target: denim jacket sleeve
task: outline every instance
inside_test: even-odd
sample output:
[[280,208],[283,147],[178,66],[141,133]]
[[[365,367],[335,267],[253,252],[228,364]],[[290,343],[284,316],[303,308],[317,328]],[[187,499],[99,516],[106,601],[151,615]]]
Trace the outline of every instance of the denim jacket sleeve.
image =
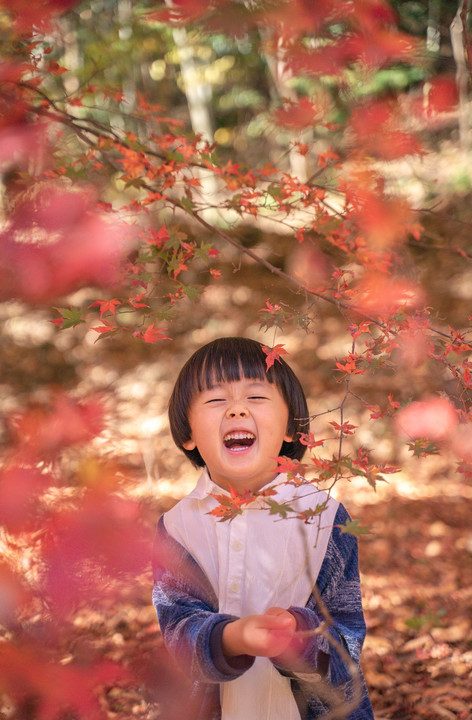
[[[288,610],[296,617],[298,630],[314,630],[325,620],[317,595],[324,605],[331,622],[327,629],[329,636],[343,648],[358,667],[366,630],[362,606],[358,559],[358,547],[357,538],[347,533],[342,533],[338,526],[345,524],[350,517],[344,507],[340,504],[333,525],[333,529],[324,560],[316,583],[317,593],[312,593],[306,607],[292,607]],[[325,678],[330,686],[339,687],[348,698],[352,691],[352,676],[346,661],[324,635],[320,634],[311,637],[305,644],[301,653],[299,665],[295,668],[279,667],[275,658],[274,663],[282,673],[290,676],[295,680],[308,681],[312,672],[315,683]],[[362,698],[359,707],[349,715],[349,720],[367,720],[374,717],[362,674],[359,669],[362,691]],[[316,711],[312,717],[318,717]],[[321,706],[318,711],[322,712]]]
[[154,546],[153,561],[154,586],[153,593],[153,603],[156,609],[165,644],[183,672],[193,680],[208,683],[217,683],[235,679],[253,665],[254,659],[247,656],[239,656],[230,666],[222,652],[221,637],[224,626],[236,619],[236,617],[218,612],[218,602],[213,590],[205,574],[191,555],[167,533],[162,517],[158,524]]

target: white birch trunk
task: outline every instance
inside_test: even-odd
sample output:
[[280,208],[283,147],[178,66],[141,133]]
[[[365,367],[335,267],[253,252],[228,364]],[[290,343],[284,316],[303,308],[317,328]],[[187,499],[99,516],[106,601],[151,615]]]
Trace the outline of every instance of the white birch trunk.
[[458,7],[456,14],[450,26],[450,32],[453,54],[456,65],[456,81],[458,90],[459,108],[459,136],[462,149],[465,151],[469,148],[469,134],[470,126],[468,110],[468,99],[467,95],[469,76],[466,58],[465,37],[467,30],[464,26],[464,15],[468,14],[468,4],[467,0],[461,0]]

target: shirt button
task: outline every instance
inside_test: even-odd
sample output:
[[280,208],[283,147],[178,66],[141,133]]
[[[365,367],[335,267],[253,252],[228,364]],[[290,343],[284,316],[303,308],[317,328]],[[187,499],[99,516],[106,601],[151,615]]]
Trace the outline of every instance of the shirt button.
[[243,546],[241,542],[239,540],[235,540],[232,544],[232,549],[235,551],[239,551],[241,550]]
[[239,590],[239,583],[237,582],[232,582],[229,589],[233,593],[237,593]]

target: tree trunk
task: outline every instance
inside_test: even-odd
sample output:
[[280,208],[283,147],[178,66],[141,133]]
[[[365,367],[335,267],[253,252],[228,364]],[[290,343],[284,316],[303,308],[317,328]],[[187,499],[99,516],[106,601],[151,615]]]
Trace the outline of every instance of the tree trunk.
[[[300,99],[297,93],[290,85],[288,81],[293,76],[287,65],[279,48],[273,51],[267,50],[264,53],[275,93],[279,98],[288,100],[296,103]],[[295,177],[302,182],[307,181],[309,174],[307,156],[300,153],[294,145],[289,151],[290,172]],[[313,141],[313,133],[311,128],[305,128],[298,133],[290,132],[292,143],[298,142],[305,144],[312,145]],[[269,36],[268,31],[261,31],[261,36],[266,45],[269,47],[274,43],[268,42]]]
[[429,52],[437,54],[440,49],[440,33],[439,29],[440,11],[440,0],[429,0],[428,5],[428,17],[426,41],[426,47]]
[[458,7],[456,14],[450,26],[450,31],[453,54],[456,65],[456,81],[458,90],[459,106],[459,134],[461,146],[464,151],[468,150],[469,144],[469,134],[470,126],[468,112],[468,86],[469,76],[467,60],[467,19],[469,12],[469,0],[461,0]]

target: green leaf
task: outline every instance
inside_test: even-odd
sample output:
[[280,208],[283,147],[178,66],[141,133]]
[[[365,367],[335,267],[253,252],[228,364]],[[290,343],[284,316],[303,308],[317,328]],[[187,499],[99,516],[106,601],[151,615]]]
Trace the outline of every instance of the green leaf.
[[179,200],[179,202],[183,209],[187,211],[188,213],[192,213],[194,208],[194,204],[191,198],[184,197]]
[[195,249],[195,257],[197,257],[205,261],[209,260],[209,251],[213,249],[213,247],[212,243],[207,243],[201,242],[200,246]]
[[282,192],[282,188],[280,184],[278,183],[272,183],[267,187],[267,192],[274,198],[278,198],[281,196]]
[[293,508],[287,504],[280,504],[276,501],[271,498],[266,498],[266,503],[270,510],[269,515],[280,515],[284,519],[286,518],[289,512],[294,512]]
[[370,534],[370,529],[367,527],[359,525],[360,520],[348,520],[344,525],[340,525],[336,527],[339,527],[342,533],[348,533],[357,536],[368,534]]
[[83,313],[82,309],[76,307],[66,308],[59,308],[55,308],[58,311],[63,319],[62,325],[59,329],[65,329],[76,326],[79,324],[86,322],[83,318]]
[[189,286],[181,285],[182,291],[193,303],[197,300],[198,296],[202,294],[203,288],[193,285],[187,285]]
[[325,501],[324,503],[316,505],[315,509],[311,508],[302,511],[297,515],[297,519],[302,519],[306,523],[322,513],[326,509],[328,501]]
[[412,453],[414,457],[424,457],[430,455],[436,455],[440,453],[438,445],[432,442],[425,438],[420,438],[412,442],[407,443],[408,448]]
[[168,151],[167,155],[168,159],[173,160],[179,163],[185,163],[185,158],[183,154],[177,151]]

